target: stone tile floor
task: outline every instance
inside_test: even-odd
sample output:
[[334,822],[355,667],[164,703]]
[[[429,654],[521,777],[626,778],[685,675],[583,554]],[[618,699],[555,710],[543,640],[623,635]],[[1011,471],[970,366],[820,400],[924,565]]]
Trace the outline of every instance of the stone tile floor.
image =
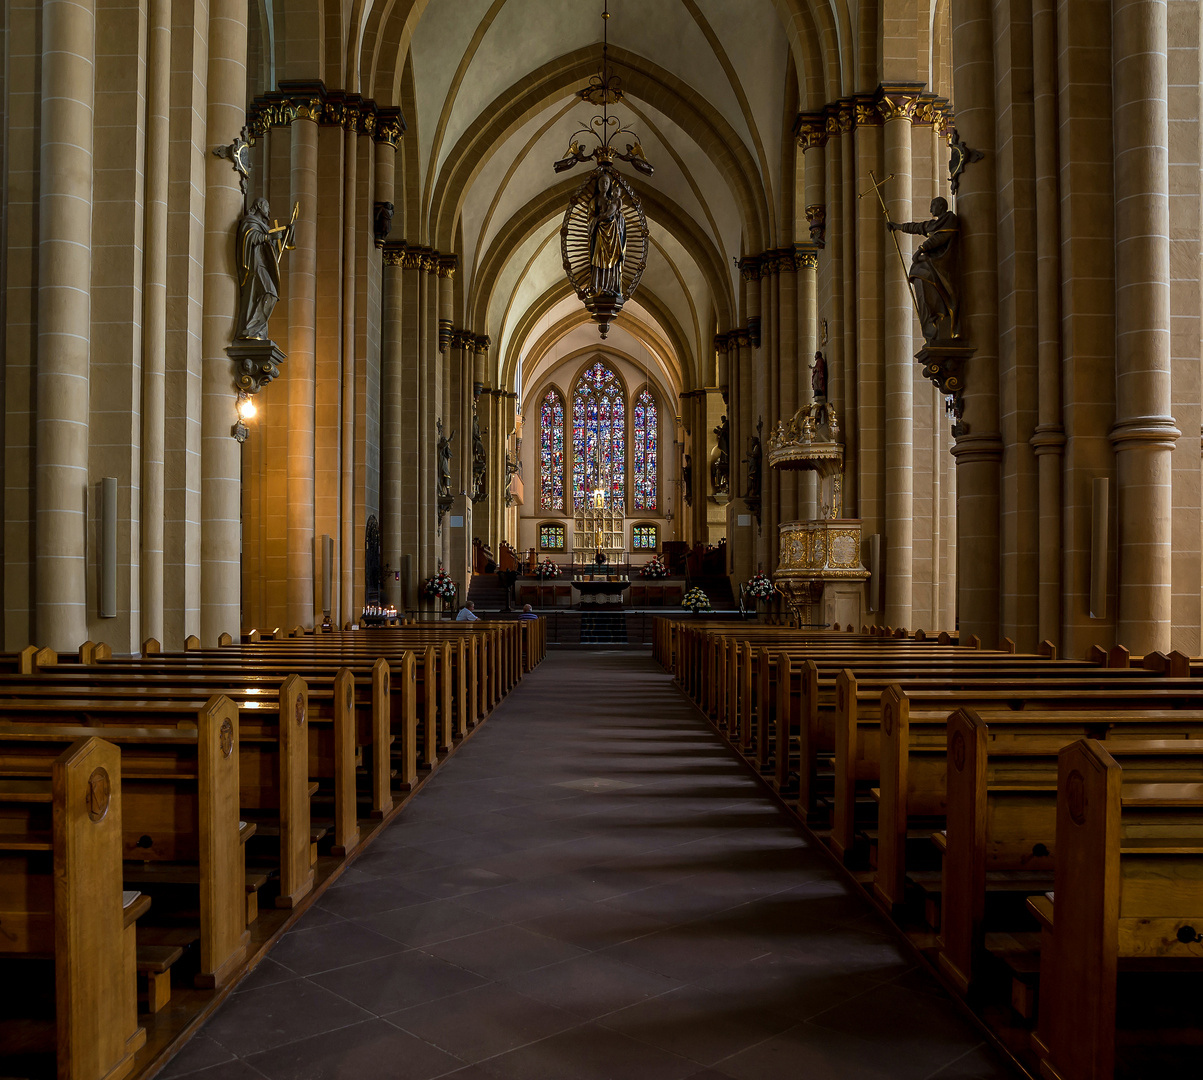
[[310,911],[162,1073],[162,1078],[420,1080],[451,1075],[460,1080],[702,1080],[1005,1078],[1015,1075],[899,945],[882,917],[849,889],[735,762],[645,651],[552,653]]

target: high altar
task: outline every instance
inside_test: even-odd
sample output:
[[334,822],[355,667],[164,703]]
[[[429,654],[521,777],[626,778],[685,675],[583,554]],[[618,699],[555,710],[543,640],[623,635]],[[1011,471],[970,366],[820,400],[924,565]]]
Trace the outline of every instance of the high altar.
[[620,563],[625,561],[626,549],[625,543],[626,517],[623,509],[606,506],[603,494],[596,491],[586,506],[576,509],[574,516],[573,549],[573,566],[594,562],[596,553],[600,551],[606,556],[607,563]]
[[870,574],[861,563],[861,520],[841,518],[844,447],[839,440],[840,429],[834,406],[822,402],[804,405],[789,421],[779,421],[769,441],[768,464],[773,468],[813,471],[818,475],[821,489],[818,519],[780,523],[779,565],[773,576],[774,583],[786,600],[800,625],[859,626],[862,620],[863,584]]

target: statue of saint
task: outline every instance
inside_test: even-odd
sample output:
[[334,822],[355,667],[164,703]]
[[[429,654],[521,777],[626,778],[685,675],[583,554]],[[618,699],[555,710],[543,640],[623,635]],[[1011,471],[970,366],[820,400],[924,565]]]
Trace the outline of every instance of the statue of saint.
[[888,229],[926,237],[914,252],[908,277],[913,289],[914,298],[925,341],[929,344],[951,341],[959,336],[959,305],[956,291],[959,220],[943,197],[935,197],[930,204],[931,218],[926,221],[903,223],[888,221]]
[[626,247],[626,222],[622,210],[621,192],[608,171],[603,169],[598,171],[594,187],[593,204],[589,228],[589,244],[591,271],[591,289],[594,294],[606,293],[621,296],[623,291],[622,270]]
[[443,435],[443,427],[441,417],[436,422],[438,433],[438,496],[444,498],[450,498],[452,494],[451,489],[451,465],[452,453],[450,445],[455,436],[455,431],[449,436]]
[[269,218],[269,203],[261,197],[255,200],[250,209],[239,222],[237,233],[237,254],[239,270],[239,299],[235,340],[263,340],[268,338],[268,321],[279,297],[280,277],[280,262],[284,251],[295,248],[295,224],[299,210],[299,202],[294,208],[292,218],[287,225],[273,224]]
[[718,426],[713,430],[716,436],[716,454],[711,466],[711,478],[713,488],[716,494],[726,494],[729,490],[729,427],[727,417],[723,415]]
[[761,492],[761,470],[762,452],[761,441],[758,435],[752,435],[749,441],[749,452],[747,460],[748,472],[747,497],[754,499],[759,499]]
[[390,201],[379,201],[374,204],[374,238],[377,244],[383,244],[390,233],[394,214],[394,204]]
[[486,458],[485,449],[477,415],[474,410],[472,438],[473,442],[472,495],[473,502],[477,502],[486,497],[487,493]]
[[811,379],[813,395],[816,401],[825,400],[827,391],[827,362],[821,351],[816,351],[811,369]]
[[684,494],[684,498],[687,505],[692,506],[692,455],[686,454],[684,458],[684,463],[682,469],[682,475]]

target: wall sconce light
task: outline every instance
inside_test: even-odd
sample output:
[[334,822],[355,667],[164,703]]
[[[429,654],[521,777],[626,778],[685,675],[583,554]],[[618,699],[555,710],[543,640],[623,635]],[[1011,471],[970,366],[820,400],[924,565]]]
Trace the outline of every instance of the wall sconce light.
[[244,443],[249,433],[245,421],[253,419],[257,411],[252,395],[243,390],[239,390],[237,395],[236,408],[238,419],[232,430],[232,434],[235,440],[241,444]]

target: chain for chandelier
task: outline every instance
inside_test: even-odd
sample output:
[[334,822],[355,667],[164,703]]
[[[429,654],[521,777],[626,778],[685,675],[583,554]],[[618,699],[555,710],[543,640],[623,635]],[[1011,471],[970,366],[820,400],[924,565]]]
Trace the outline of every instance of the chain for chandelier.
[[[595,170],[571,195],[561,229],[561,243],[564,269],[570,284],[598,325],[603,340],[625,301],[636,291],[646,266],[648,250],[648,226],[639,199],[629,182],[614,169],[614,161],[624,161],[645,177],[654,174],[637,134],[609,112],[609,106],[624,99],[619,78],[611,73],[608,61],[608,0],[603,7],[603,45],[601,70],[577,96],[602,110],[574,132],[564,157],[553,163],[556,173],[567,171],[580,162],[593,161]],[[624,153],[613,144],[623,134],[630,137]],[[597,145],[584,149],[591,138]]]
[[[558,173],[571,169],[579,162],[594,160],[599,163],[610,163],[616,159],[629,163],[640,173],[647,176],[653,175],[655,169],[647,160],[638,135],[632,128],[620,125],[618,117],[609,115],[608,106],[624,100],[620,77],[611,74],[608,64],[608,0],[605,0],[603,12],[603,59],[601,71],[590,78],[589,85],[576,92],[579,98],[603,110],[574,133],[565,156],[554,163],[554,170]],[[627,144],[625,152],[620,152],[611,145],[613,140],[624,133],[634,141]],[[587,153],[578,136],[590,136],[599,144]]]

